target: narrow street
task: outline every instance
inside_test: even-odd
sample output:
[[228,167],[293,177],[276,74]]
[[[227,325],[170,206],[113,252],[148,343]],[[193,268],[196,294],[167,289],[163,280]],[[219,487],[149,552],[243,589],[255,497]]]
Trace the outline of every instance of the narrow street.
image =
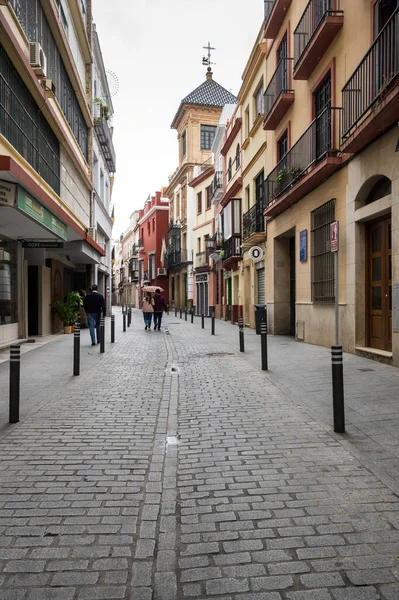
[[62,336],[22,356],[21,423],[8,426],[8,361],[0,364],[0,600],[93,600],[97,599],[162,600],[200,599],[231,600],[397,600],[399,596],[399,518],[398,369],[345,354],[347,434],[334,435],[331,423],[330,350],[298,343],[288,338],[269,336],[269,373],[260,371],[260,341],[253,331],[246,331],[246,355],[238,353],[238,328],[216,321],[216,336],[212,338],[208,319],[202,332],[199,318],[194,325],[171,314],[165,318],[163,332],[145,332],[140,311],[133,311],[132,326],[123,334],[120,310],[116,308],[116,344],[107,343],[105,355],[89,345],[88,330],[82,331],[82,367],[80,377],[71,377],[73,336]]

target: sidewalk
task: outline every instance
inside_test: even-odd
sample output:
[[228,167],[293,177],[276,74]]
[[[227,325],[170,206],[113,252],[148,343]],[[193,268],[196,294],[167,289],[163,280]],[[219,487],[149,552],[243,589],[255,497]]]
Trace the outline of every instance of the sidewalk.
[[71,377],[73,336],[64,336],[22,356],[23,387],[20,424],[8,426],[8,362],[0,366],[0,600],[209,600],[399,600],[399,481],[397,432],[398,414],[398,370],[354,356],[345,356],[347,435],[335,435],[331,428],[330,351],[285,339],[269,337],[269,373],[260,371],[260,338],[246,329],[246,355],[238,353],[238,329],[216,321],[216,336],[210,336],[210,320],[202,332],[199,318],[194,325],[171,315],[165,318],[163,332],[145,332],[140,311],[133,311],[132,327],[123,334],[120,311],[116,320],[116,344],[107,344],[103,355],[82,336],[82,376]]

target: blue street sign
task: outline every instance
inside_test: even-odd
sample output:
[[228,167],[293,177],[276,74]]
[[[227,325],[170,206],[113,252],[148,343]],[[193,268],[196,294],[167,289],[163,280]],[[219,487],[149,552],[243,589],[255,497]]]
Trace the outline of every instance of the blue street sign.
[[307,261],[307,230],[305,229],[300,232],[300,262],[304,262]]

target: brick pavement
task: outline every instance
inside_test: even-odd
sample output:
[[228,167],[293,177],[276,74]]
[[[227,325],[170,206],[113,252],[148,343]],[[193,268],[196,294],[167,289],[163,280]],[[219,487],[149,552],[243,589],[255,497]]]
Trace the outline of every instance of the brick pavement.
[[[301,346],[282,339],[270,340],[272,373],[259,372],[258,339],[249,331],[245,358],[237,352],[236,329],[217,322],[217,337],[170,316],[165,322],[171,333],[145,333],[140,314],[135,312],[131,329],[125,334],[118,333],[117,343],[103,355],[83,349],[85,368],[80,378],[71,378],[65,364],[54,359],[67,355],[65,338],[53,346],[53,366],[45,376],[44,397],[40,399],[39,380],[30,385],[34,399],[19,425],[0,428],[0,600],[88,600],[92,599],[171,600],[214,598],[220,600],[399,600],[399,509],[393,453],[389,463],[379,462],[380,452],[358,443],[368,420],[358,429],[353,420],[361,411],[361,398],[349,399],[348,436],[333,435],[327,418],[326,383],[314,382],[318,366],[323,366],[323,379],[329,379],[322,349]],[[376,411],[364,390],[365,410],[377,431],[387,430],[385,421],[397,417],[393,400],[397,371],[378,364],[377,373],[385,378],[389,392],[381,402],[385,418],[380,430]],[[43,363],[52,343],[24,357],[29,372]],[[312,377],[295,370],[294,347],[310,357]],[[0,404],[6,405],[7,365],[0,365]],[[365,372],[361,379],[356,370],[349,379],[353,392],[376,372]],[[379,438],[375,444],[386,454],[388,446]],[[364,359],[353,358],[357,370]]]

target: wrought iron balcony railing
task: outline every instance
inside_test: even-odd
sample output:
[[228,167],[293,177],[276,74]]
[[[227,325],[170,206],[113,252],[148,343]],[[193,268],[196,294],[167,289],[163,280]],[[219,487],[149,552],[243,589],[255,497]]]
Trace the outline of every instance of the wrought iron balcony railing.
[[265,225],[263,213],[265,208],[263,204],[257,203],[248,210],[243,216],[243,239],[245,240],[253,234],[263,232],[265,231]]
[[343,96],[343,137],[345,138],[351,134],[353,129],[369,109],[383,98],[389,86],[399,74],[399,6],[375,40],[367,53],[345,85],[342,92]]
[[214,201],[218,195],[218,194],[223,188],[223,175],[222,171],[216,171],[214,175],[214,177],[210,187],[211,187],[210,192],[211,201]]
[[191,261],[188,258],[188,254],[187,250],[180,250],[176,251],[172,251],[167,254],[166,259],[166,264],[167,268],[175,267],[186,263]]
[[319,26],[326,17],[344,14],[340,7],[341,0],[309,0],[309,1],[294,32],[294,61],[296,66],[302,55],[311,41]]
[[107,120],[104,115],[94,118],[95,129],[103,154],[110,172],[116,172],[116,159],[112,136]]
[[292,85],[292,74],[293,58],[282,58],[279,62],[277,67],[267,88],[264,95],[264,118],[266,120],[278,99],[283,94],[293,92]]
[[223,241],[223,249],[224,253],[223,258],[224,261],[228,260],[232,258],[241,258],[241,236],[235,236]]
[[267,207],[299,180],[311,166],[316,164],[325,158],[331,153],[336,153],[338,146],[335,141],[334,136],[336,130],[335,121],[340,119],[341,109],[327,107],[321,113],[310,125],[304,133],[294,145],[281,160],[265,180],[265,189],[266,207]]

